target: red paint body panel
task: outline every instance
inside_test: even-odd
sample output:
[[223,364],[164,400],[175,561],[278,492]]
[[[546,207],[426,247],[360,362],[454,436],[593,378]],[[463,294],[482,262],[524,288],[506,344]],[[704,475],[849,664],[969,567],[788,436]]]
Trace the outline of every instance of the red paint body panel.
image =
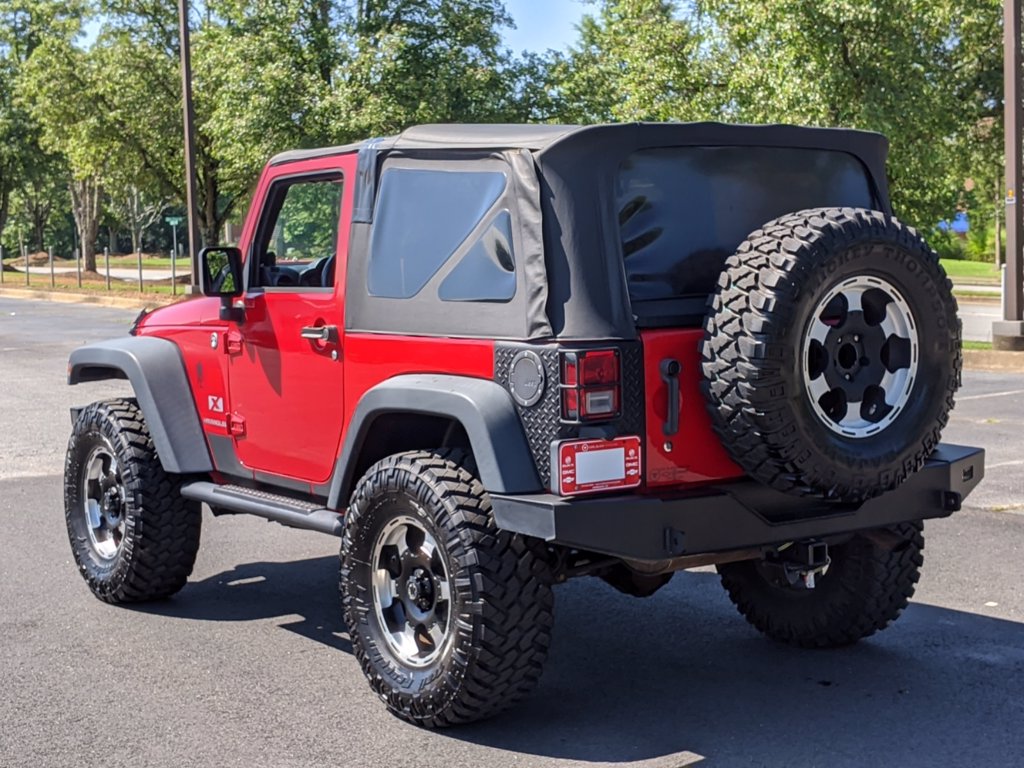
[[[745,473],[729,457],[712,427],[699,386],[701,379],[699,344],[704,332],[699,329],[645,331],[641,333],[644,355],[646,411],[646,457],[645,478],[648,489],[674,485],[693,485],[742,477]],[[668,408],[668,389],[661,377],[660,362],[671,357],[682,365],[679,376],[680,398],[679,428],[677,434],[666,436],[663,430]],[[672,451],[665,451],[665,442],[671,443]]]
[[223,324],[219,319],[220,299],[212,297],[196,296],[180,302],[156,309],[144,316],[140,322],[138,328],[139,335],[146,335],[151,329],[177,326],[186,329],[212,322],[216,324]]
[[462,375],[477,378],[492,379],[494,366],[494,342],[487,340],[455,339],[353,333],[346,336],[345,424],[346,428],[360,399],[373,386],[393,376],[412,373],[428,373]]
[[[220,300],[216,298],[196,297],[191,299],[154,310],[143,318],[137,329],[138,336],[156,336],[173,341],[180,349],[196,408],[206,434],[227,435],[225,416],[230,412],[230,399],[227,384],[227,360],[223,352],[223,334],[226,324],[219,319]],[[213,335],[217,335],[218,343],[215,349],[210,342]]]
[[[227,435],[225,417],[230,411],[230,399],[227,384],[227,362],[219,339],[223,334],[213,326],[198,327],[178,326],[171,327],[149,326],[144,335],[153,335],[168,339],[177,344],[181,351],[193,397],[204,431],[208,434]],[[212,347],[210,340],[212,333],[217,333],[219,338],[217,348]]]
[[244,420],[244,433],[235,436],[236,454],[246,468],[315,483],[325,482],[333,470],[344,411],[342,358],[334,360],[331,353],[343,351],[343,344],[314,342],[301,338],[300,333],[303,326],[333,325],[341,329],[343,318],[330,293],[266,293],[245,297],[246,321],[237,329],[243,338],[238,354],[228,354],[231,397],[231,414]]

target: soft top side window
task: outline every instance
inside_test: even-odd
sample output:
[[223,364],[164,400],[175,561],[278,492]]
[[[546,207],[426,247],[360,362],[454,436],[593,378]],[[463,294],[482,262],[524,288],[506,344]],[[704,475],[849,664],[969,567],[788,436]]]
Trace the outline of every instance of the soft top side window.
[[369,251],[367,290],[370,295],[381,298],[410,298],[417,295],[454,255],[459,254],[459,260],[437,289],[441,301],[508,301],[515,295],[516,285],[510,212],[503,210],[490,217],[482,231],[476,232],[506,188],[508,175],[501,170],[437,170],[398,167],[386,169],[382,175]]

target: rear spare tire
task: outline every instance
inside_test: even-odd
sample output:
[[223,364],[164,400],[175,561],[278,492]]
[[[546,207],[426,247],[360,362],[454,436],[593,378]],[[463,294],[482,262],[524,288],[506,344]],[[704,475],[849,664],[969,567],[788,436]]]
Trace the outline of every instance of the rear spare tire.
[[702,347],[703,387],[715,429],[732,458],[752,477],[779,490],[799,495],[813,494],[855,503],[896,487],[920,467],[938,443],[961,378],[961,330],[951,285],[935,254],[916,231],[882,212],[848,208],[821,208],[787,214],[751,234],[729,258],[711,300]]

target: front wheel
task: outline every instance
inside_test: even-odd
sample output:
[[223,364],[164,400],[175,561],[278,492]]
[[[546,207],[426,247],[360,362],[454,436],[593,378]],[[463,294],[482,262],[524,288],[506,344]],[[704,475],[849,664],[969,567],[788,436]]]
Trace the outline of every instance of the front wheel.
[[856,534],[844,543],[830,547],[831,565],[812,590],[778,577],[779,571],[760,560],[737,562],[718,566],[722,583],[739,612],[755,627],[768,637],[797,646],[822,648],[849,645],[887,627],[900,615],[913,595],[923,561],[923,523],[913,522]]
[[359,482],[347,515],[341,548],[340,592],[354,652],[371,686],[394,714],[419,726],[438,727],[466,723],[492,716],[525,696],[538,682],[548,649],[553,618],[551,579],[542,543],[495,528],[489,499],[478,480],[470,473],[460,452],[418,452],[393,455],[373,465]]
[[163,599],[183,588],[192,570],[200,542],[201,506],[180,496],[181,478],[164,472],[142,413],[134,399],[118,399],[94,403],[81,412],[73,428],[66,456],[64,486],[65,518],[73,555],[81,574],[96,597],[111,604]]

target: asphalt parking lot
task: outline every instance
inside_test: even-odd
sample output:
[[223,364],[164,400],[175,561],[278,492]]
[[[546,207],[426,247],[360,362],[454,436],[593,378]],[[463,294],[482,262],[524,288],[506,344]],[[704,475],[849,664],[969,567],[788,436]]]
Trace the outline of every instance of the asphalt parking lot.
[[893,627],[853,648],[827,652],[799,651],[765,641],[737,615],[710,570],[682,575],[648,601],[626,598],[594,579],[575,580],[557,590],[557,621],[549,665],[534,697],[497,720],[442,732],[425,732],[391,718],[366,685],[351,652],[336,602],[336,540],[247,518],[204,518],[203,542],[191,583],[171,601],[137,608],[112,607],[93,599],[72,564],[63,521],[61,474],[71,406],[126,391],[123,382],[65,387],[67,353],[82,342],[123,334],[135,312],[0,298],[0,518],[7,528],[0,541],[0,766],[244,766],[463,767],[604,766],[668,768],[683,766],[1024,766],[1024,374],[968,373],[945,440],[987,447],[988,476],[960,514],[926,525],[926,567],[913,604]]

